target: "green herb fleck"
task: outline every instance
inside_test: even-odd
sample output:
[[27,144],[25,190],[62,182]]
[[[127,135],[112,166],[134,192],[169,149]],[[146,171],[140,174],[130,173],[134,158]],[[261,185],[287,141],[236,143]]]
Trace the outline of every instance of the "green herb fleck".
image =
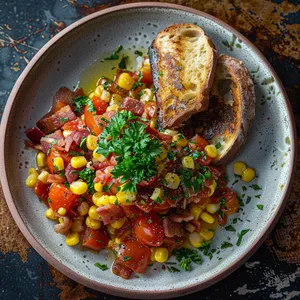
[[128,57],[129,56],[123,56],[121,59],[120,63],[119,64],[119,68],[122,69],[126,69],[126,61]]
[[124,261],[128,261],[132,258],[130,256],[124,256]]
[[254,184],[250,186],[252,189],[257,190],[262,190],[262,188],[256,184]]
[[257,207],[259,210],[263,210],[264,206],[265,205],[259,204],[258,203]]
[[226,231],[229,231],[234,232],[237,230],[231,225],[229,225],[225,227]]
[[250,230],[248,229],[244,230],[243,230],[239,233],[238,234],[238,239],[236,245],[239,246],[241,245],[242,239],[245,234],[248,234],[246,233]]
[[68,121],[70,119],[68,118],[60,118],[61,123],[64,123]]
[[102,270],[103,271],[108,270],[109,269],[107,265],[105,264],[101,264],[98,262],[97,262],[93,265],[96,267]]
[[73,98],[73,102],[75,106],[74,112],[81,112],[83,106],[89,105],[88,106],[88,111],[91,112],[96,112],[95,106],[94,105],[90,98],[87,96],[80,96],[76,98]]
[[216,149],[220,149],[221,147],[221,143],[218,143],[215,145]]
[[119,54],[123,48],[123,47],[121,44],[116,51],[111,55],[108,57],[104,58],[104,60],[115,60],[119,59]]
[[233,246],[233,244],[229,242],[225,241],[221,244],[221,249],[225,249]]
[[143,82],[142,84],[141,80],[143,77],[143,76],[142,72],[139,72],[138,77],[138,79],[134,84],[132,88],[132,90],[134,90],[138,87],[143,85]]
[[85,168],[79,172],[79,178],[86,181],[86,182],[88,186],[88,191],[91,195],[92,194],[95,192],[94,188],[95,170],[92,170],[88,168]]

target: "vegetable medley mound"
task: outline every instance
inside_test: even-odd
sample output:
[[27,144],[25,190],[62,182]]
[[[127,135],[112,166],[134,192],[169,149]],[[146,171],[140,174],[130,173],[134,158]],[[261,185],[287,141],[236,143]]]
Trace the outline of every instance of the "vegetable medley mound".
[[[227,216],[238,211],[238,202],[236,194],[226,187],[226,177],[223,169],[210,166],[211,161],[218,153],[218,145],[211,145],[197,134],[193,136],[191,130],[159,130],[156,123],[157,111],[149,62],[148,58],[144,57],[143,62],[136,73],[118,69],[114,81],[101,77],[95,90],[87,96],[79,89],[72,91],[62,86],[55,95],[51,111],[37,122],[37,128],[31,128],[25,131],[29,140],[25,141],[25,145],[38,150],[36,158],[37,168],[30,168],[26,183],[48,207],[44,215],[55,222],[54,228],[55,232],[66,236],[66,245],[73,246],[80,244],[81,248],[96,251],[106,248],[113,250],[115,258],[111,271],[124,278],[129,278],[132,272],[144,273],[151,262],[165,263],[173,252],[182,269],[189,270],[191,263],[201,263],[201,258],[195,248],[205,247],[213,237],[219,224],[223,227],[227,221]],[[97,263],[97,267],[105,271],[108,266]],[[167,266],[171,272],[179,272],[174,266]]]

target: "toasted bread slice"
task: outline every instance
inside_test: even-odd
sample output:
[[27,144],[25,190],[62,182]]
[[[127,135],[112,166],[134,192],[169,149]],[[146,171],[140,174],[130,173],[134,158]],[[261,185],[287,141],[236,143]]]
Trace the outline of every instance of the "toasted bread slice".
[[159,125],[163,128],[169,128],[176,127],[180,125],[194,114],[207,109],[209,102],[209,94],[212,86],[215,70],[217,58],[217,53],[213,44],[200,27],[193,24],[174,24],[158,33],[149,50],[149,54],[156,93],[156,97],[159,111],[158,118]]
[[212,144],[218,145],[219,156],[214,159],[214,163],[221,165],[229,163],[240,151],[242,146],[246,141],[248,133],[255,115],[255,106],[256,100],[253,82],[243,62],[231,57],[225,55],[221,55],[218,60],[213,87],[211,91],[209,109],[205,112],[200,113],[194,116],[188,126],[192,126],[204,138]]

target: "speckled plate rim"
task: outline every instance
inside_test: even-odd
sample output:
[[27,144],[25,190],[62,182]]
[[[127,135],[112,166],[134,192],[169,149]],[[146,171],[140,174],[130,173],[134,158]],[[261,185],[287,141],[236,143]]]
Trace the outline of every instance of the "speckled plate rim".
[[[208,287],[223,279],[245,263],[263,243],[277,222],[284,208],[291,190],[291,182],[295,171],[296,149],[296,128],[291,106],[284,88],[280,80],[268,61],[256,47],[240,33],[222,21],[210,15],[192,8],[174,4],[164,3],[145,2],[141,3],[126,4],[108,8],[85,17],[72,24],[54,37],[42,47],[29,63],[16,82],[12,90],[5,108],[1,124],[0,137],[2,141],[0,151],[0,175],[2,187],[7,204],[14,219],[23,234],[28,241],[43,258],[65,275],[82,284],[93,289],[110,294],[124,297],[137,298],[170,298],[195,292]],[[158,8],[179,10],[201,16],[214,22],[225,28],[231,32],[244,42],[262,61],[270,71],[284,99],[289,119],[292,125],[291,146],[291,152],[292,162],[288,177],[288,182],[276,210],[264,229],[255,241],[239,259],[220,272],[200,283],[189,285],[183,288],[161,291],[136,291],[104,285],[99,282],[93,281],[75,272],[64,265],[53,257],[47,252],[30,232],[21,217],[10,193],[5,165],[5,145],[6,131],[12,106],[21,86],[23,82],[34,66],[45,53],[50,50],[55,43],[74,29],[96,18],[115,12],[125,10],[135,9],[138,8]]]

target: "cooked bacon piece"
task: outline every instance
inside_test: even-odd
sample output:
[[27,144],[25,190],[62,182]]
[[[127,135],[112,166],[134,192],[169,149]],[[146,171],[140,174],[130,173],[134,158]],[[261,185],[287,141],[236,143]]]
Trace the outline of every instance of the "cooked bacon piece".
[[37,127],[47,134],[51,133],[63,126],[66,121],[71,121],[77,118],[76,117],[76,116],[69,105],[66,105],[56,112],[52,114],[48,114],[43,117],[36,123]]
[[[41,138],[41,142],[42,150],[44,153],[48,153],[49,149],[51,149],[54,145],[59,147],[63,147],[65,144],[64,136],[63,135],[61,130],[58,130],[53,133]],[[64,150],[63,148],[62,150]]]
[[65,169],[65,175],[69,184],[70,184],[78,178],[79,174],[79,170],[76,169],[72,167],[73,166],[69,163]]
[[198,232],[200,232],[201,228],[201,222],[197,220],[194,219],[188,222],[190,223],[187,224],[191,224],[196,228],[194,229]]
[[162,245],[162,247],[166,247],[171,255],[172,251],[176,249],[181,247],[183,244],[183,238],[181,237],[175,237],[171,238],[165,237],[164,241]]
[[54,229],[56,233],[60,234],[64,234],[68,232],[71,227],[73,222],[71,218],[68,216],[62,216],[57,213],[55,213],[55,216],[63,219],[63,223],[61,223],[54,225]]
[[39,144],[42,137],[46,136],[45,135],[42,131],[35,127],[31,127],[33,128],[28,128],[25,132],[25,133],[27,137],[31,142],[35,144]]
[[164,220],[163,218],[163,223],[164,233],[166,237],[183,236],[184,236],[184,232],[183,225],[182,225],[179,223],[174,222],[167,217]]
[[53,104],[52,108],[55,108],[58,101],[59,101],[67,105],[72,105],[72,99],[77,97],[79,94],[72,91],[66,87],[61,87],[56,93],[54,97],[53,98]]
[[66,181],[65,177],[60,176],[62,175],[54,174],[49,174],[48,178],[47,179],[47,183],[62,183],[66,182]]
[[193,219],[194,217],[187,211],[183,210],[179,212],[183,214],[172,214],[169,216],[170,220],[171,220],[175,222],[180,223],[183,221],[187,222]]
[[143,114],[144,110],[144,104],[140,101],[136,99],[129,97],[125,97],[123,101],[122,106],[125,110],[129,111],[138,116],[140,116]]
[[186,223],[185,225],[185,229],[191,233],[195,231],[196,229],[196,228],[193,224],[189,223]]
[[123,265],[119,259],[116,259],[113,264],[112,268],[112,272],[116,275],[122,277],[124,279],[129,279],[133,271],[129,268]]
[[25,147],[28,147],[38,151],[43,151],[43,149],[41,145],[39,144],[35,144],[32,142],[28,140],[24,140],[24,143]]
[[74,133],[73,139],[76,145],[80,145],[81,142],[83,138],[88,136],[91,133],[86,129],[78,129],[80,130],[76,130],[75,135]]
[[100,207],[97,208],[97,212],[101,218],[101,222],[102,221],[104,225],[110,224],[112,222],[116,221],[125,217],[125,215],[124,211],[121,206],[112,204],[108,204],[108,205]]

